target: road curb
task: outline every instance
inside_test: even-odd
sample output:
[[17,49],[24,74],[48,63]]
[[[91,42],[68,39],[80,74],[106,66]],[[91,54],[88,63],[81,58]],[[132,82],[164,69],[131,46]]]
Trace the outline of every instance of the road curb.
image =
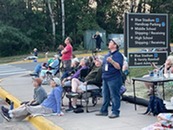
[[[39,116],[41,117],[34,117],[28,118],[28,121],[38,130],[63,130],[62,128],[56,125],[52,122],[43,117]],[[0,88],[0,97],[5,100],[8,99],[13,102],[14,102],[14,106],[15,108],[19,106],[21,102],[20,100],[19,100],[8,92],[1,87]]]

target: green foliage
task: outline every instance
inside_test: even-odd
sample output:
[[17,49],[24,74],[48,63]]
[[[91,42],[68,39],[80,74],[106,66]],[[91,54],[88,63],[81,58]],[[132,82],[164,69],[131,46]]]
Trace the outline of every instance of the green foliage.
[[99,26],[107,31],[107,33],[123,33],[123,20],[124,12],[126,12],[128,10],[129,4],[128,0],[106,0],[108,1],[102,0],[96,0],[97,2],[96,19]]
[[66,35],[68,35],[72,37],[75,45],[76,44],[79,45],[83,40],[83,33],[88,29],[98,29],[99,27],[96,22],[95,17],[95,10],[90,7],[89,6],[88,0],[67,0],[69,1],[65,1],[65,5],[66,11],[65,9],[66,23]]
[[173,21],[172,23],[173,17],[173,1],[171,0],[153,0],[145,2],[149,5],[150,5],[151,9],[150,10],[151,13],[165,13],[169,14],[170,18],[170,39],[172,43],[173,41]]
[[153,13],[170,13],[168,14],[173,13],[173,7],[172,9],[173,5],[173,1],[171,0],[151,0],[153,1],[148,1],[147,4],[149,4],[151,7],[150,12]]
[[17,29],[13,27],[8,26],[1,24],[0,25],[0,56],[8,56],[21,54],[25,53],[29,51],[31,39],[27,37]]

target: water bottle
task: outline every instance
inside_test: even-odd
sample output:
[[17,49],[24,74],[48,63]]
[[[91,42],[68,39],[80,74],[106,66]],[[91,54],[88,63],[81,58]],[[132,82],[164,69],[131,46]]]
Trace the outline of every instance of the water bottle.
[[150,77],[153,77],[154,76],[154,72],[152,71],[150,71],[149,74]]

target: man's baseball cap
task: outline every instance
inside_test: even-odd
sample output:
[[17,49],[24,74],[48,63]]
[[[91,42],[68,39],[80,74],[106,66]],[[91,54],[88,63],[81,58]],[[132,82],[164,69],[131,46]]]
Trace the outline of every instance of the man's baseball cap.
[[109,41],[111,41],[115,42],[113,43],[120,47],[121,45],[120,46],[119,42],[117,42],[114,38]]

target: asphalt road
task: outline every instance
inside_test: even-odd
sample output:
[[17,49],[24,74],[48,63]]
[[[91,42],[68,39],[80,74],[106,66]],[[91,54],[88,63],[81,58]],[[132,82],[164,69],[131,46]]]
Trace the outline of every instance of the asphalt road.
[[15,75],[23,74],[27,74],[31,71],[33,71],[36,65],[41,63],[30,62],[32,63],[28,63],[14,64],[6,64],[0,65],[0,79]]

